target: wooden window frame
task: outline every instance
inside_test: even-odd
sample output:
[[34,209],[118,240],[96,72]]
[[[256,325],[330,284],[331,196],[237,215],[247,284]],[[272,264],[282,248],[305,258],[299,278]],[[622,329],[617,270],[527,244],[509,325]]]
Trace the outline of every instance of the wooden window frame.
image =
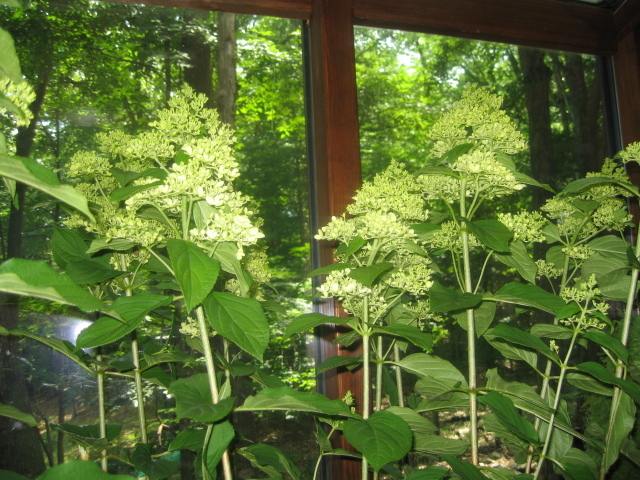
[[[326,224],[330,218],[341,214],[360,185],[361,179],[353,27],[357,25],[415,31],[609,57],[612,69],[620,137],[617,142],[622,146],[640,139],[640,0],[628,0],[615,11],[590,5],[552,0],[343,0],[103,0],[116,2],[143,4],[272,16],[304,20],[307,26],[309,108],[308,117],[310,124],[309,154],[312,164],[312,185],[315,227]],[[323,388],[331,397],[342,397],[347,390],[357,391],[359,375],[332,372],[323,377]],[[360,466],[355,462],[337,458],[325,470],[325,477],[334,480],[357,478]],[[331,343],[340,326],[328,326],[319,334],[318,357],[324,358],[337,354],[350,354]],[[320,244],[315,247],[315,265],[326,265],[332,261],[332,245]],[[331,315],[340,313],[332,302],[318,305],[320,311]],[[640,168],[630,171],[633,182],[640,186]]]

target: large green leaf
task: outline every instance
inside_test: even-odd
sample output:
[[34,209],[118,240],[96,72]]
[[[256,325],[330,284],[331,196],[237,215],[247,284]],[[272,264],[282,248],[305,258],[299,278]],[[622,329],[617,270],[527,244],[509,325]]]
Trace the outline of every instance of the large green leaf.
[[77,346],[83,348],[90,348],[105,345],[120,339],[137,328],[148,313],[157,308],[171,304],[172,297],[167,296],[155,295],[147,293],[141,293],[130,297],[118,297],[112,305],[112,309],[120,315],[124,321],[109,317],[101,317],[79,334],[77,341]]
[[233,408],[234,398],[229,397],[215,404],[212,401],[211,392],[208,377],[206,373],[202,373],[193,375],[187,378],[177,380],[171,383],[169,391],[176,399],[176,413],[178,420],[184,418],[188,418],[207,423],[219,421],[227,416]]
[[207,469],[212,478],[216,478],[216,469],[222,458],[222,455],[236,435],[232,425],[227,419],[223,422],[214,424],[215,425],[209,427],[210,431],[209,440],[204,453]]
[[65,433],[79,445],[85,448],[90,448],[97,452],[106,449],[113,440],[118,437],[122,429],[122,425],[106,425],[106,437],[100,436],[100,428],[98,424],[82,425],[78,425],[62,423],[60,424],[53,424],[54,428]]
[[465,223],[470,232],[474,234],[478,239],[482,243],[489,248],[498,252],[510,252],[509,243],[514,234],[503,224],[497,220],[480,220]]
[[462,389],[467,388],[467,383],[464,375],[449,362],[436,356],[430,355],[423,353],[416,353],[403,358],[397,364],[403,369],[420,377],[427,376],[432,376],[441,379],[447,379],[460,383]]
[[610,426],[610,435],[606,443],[602,461],[602,465],[606,472],[617,459],[619,455],[622,442],[626,439],[633,428],[635,420],[636,407],[631,397],[624,392],[620,392],[619,404],[612,422]]
[[414,438],[413,450],[423,453],[435,455],[449,454],[454,455],[461,455],[465,453],[469,447],[469,443],[459,439],[448,438],[443,436],[431,434],[422,434]]
[[536,308],[554,314],[566,305],[565,301],[560,297],[550,293],[535,285],[513,282],[506,285],[493,295],[485,296],[485,300],[498,301],[529,307]]
[[385,464],[402,459],[410,451],[412,444],[412,434],[407,422],[400,417],[386,410],[375,412],[368,420],[348,419],[343,426],[343,432],[347,441],[359,451],[376,470],[380,470]]
[[134,477],[127,475],[120,475],[110,474],[103,472],[98,464],[92,461],[84,460],[71,460],[64,463],[48,469],[45,473],[38,477],[37,480],[78,480],[82,479],[101,480],[133,480]]
[[550,324],[540,323],[532,326],[530,330],[531,334],[541,338],[563,339],[563,340],[571,338],[573,331],[569,328],[565,326]]
[[200,451],[203,447],[206,435],[206,430],[202,429],[188,428],[179,432],[169,446],[169,451],[174,451],[184,449],[188,449],[195,452]]
[[444,478],[450,471],[445,468],[436,466],[432,466],[424,469],[414,470],[407,478],[407,480],[440,480]]
[[90,260],[79,260],[68,264],[66,270],[67,275],[76,283],[84,285],[99,283],[115,277],[125,272],[115,270],[110,266],[108,266],[101,262]]
[[506,445],[516,461],[519,463],[525,463],[527,458],[530,446],[530,442],[524,440],[507,429],[494,413],[487,413],[482,416],[482,423],[485,431],[494,433],[496,437],[502,440]]
[[256,444],[240,449],[239,453],[246,457],[251,463],[255,467],[261,470],[273,478],[280,476],[282,474],[286,474],[293,480],[300,480],[300,471],[286,456],[279,448],[270,445],[262,444]]
[[329,316],[318,313],[307,313],[299,316],[292,320],[287,326],[283,335],[284,339],[288,339],[293,335],[299,333],[307,332],[311,329],[326,323],[344,323],[346,319],[333,316]]
[[507,359],[518,360],[522,360],[533,368],[537,368],[538,357],[535,350],[528,348],[524,348],[517,346],[512,343],[503,340],[497,337],[494,337],[489,334],[485,334],[485,338],[488,342],[490,344]]
[[605,348],[615,355],[624,362],[627,363],[629,354],[627,348],[616,338],[599,331],[589,331],[583,333],[583,336]]
[[569,183],[561,193],[566,194],[573,193],[577,193],[595,186],[608,185],[612,185],[620,187],[626,190],[630,193],[636,196],[639,196],[638,187],[632,184],[615,180],[609,177],[588,177],[586,178],[582,178]]
[[[10,33],[3,29],[0,29],[0,78],[3,79],[7,78],[15,83],[19,83],[23,81],[19,59],[14,44],[13,38]],[[21,8],[20,3],[16,0],[12,1],[8,1],[4,4],[16,7]]]
[[414,438],[421,435],[432,435],[437,433],[438,429],[433,423],[421,414],[410,408],[406,407],[393,406],[386,409],[388,411],[397,415],[405,420],[414,435]]
[[640,404],[640,386],[636,383],[630,380],[619,379],[602,365],[594,362],[585,362],[575,366],[578,370],[591,375],[598,380],[605,383],[616,385],[629,395],[636,403]]
[[230,293],[213,292],[204,300],[204,307],[209,322],[219,334],[231,341],[243,350],[261,361],[269,341],[269,328],[268,321],[259,302],[253,299],[240,297]]
[[431,351],[433,343],[433,338],[431,334],[427,333],[412,325],[394,324],[396,325],[390,325],[383,327],[377,327],[374,331],[385,333],[403,338],[418,347],[426,351]]
[[451,288],[444,287],[440,283],[435,282],[430,291],[430,307],[433,312],[445,312],[458,310],[462,310],[475,307],[483,300],[481,295],[464,292]]
[[362,363],[362,356],[341,356],[337,355],[327,359],[320,364],[316,366],[316,375],[332,369],[342,367],[346,367],[351,369],[356,366]]
[[232,242],[221,242],[215,247],[214,256],[220,263],[223,270],[236,276],[239,284],[242,295],[246,295],[248,294],[252,284],[252,280],[248,273],[242,268],[242,264],[238,258],[238,248],[236,244]]
[[455,473],[463,480],[487,480],[487,477],[483,475],[477,467],[472,464],[468,462],[464,462],[451,455],[442,455],[442,457],[452,468]]
[[187,310],[190,311],[203,301],[212,290],[218,277],[220,269],[220,264],[217,260],[210,257],[198,246],[190,242],[174,239],[167,241],[167,249],[174,273],[183,293]]
[[388,262],[382,262],[369,266],[359,267],[352,270],[347,275],[360,283],[370,288],[371,288],[378,278],[384,273],[393,268],[393,264]]
[[4,404],[0,404],[0,416],[11,418],[19,421],[29,426],[34,427],[40,423],[31,415],[23,412],[13,406]]
[[18,330],[12,330],[4,332],[0,331],[0,335],[13,335],[28,338],[36,341],[62,354],[93,375],[96,372],[90,367],[85,359],[86,355],[80,348],[78,348],[71,343],[60,339],[38,335],[28,331]]
[[503,426],[515,435],[524,440],[531,443],[536,443],[538,440],[538,436],[534,426],[518,413],[511,399],[497,392],[493,391],[478,398],[480,402],[490,407]]
[[111,192],[110,197],[113,202],[119,202],[128,198],[139,192],[147,190],[163,184],[162,180],[146,184],[129,186],[123,187],[116,189]]
[[93,222],[95,222],[93,215],[89,209],[86,198],[72,187],[67,185],[60,184],[55,174],[44,167],[34,160],[25,158],[0,154],[0,176],[8,178],[35,188],[68,205],[76,209],[85,215]]
[[557,354],[550,349],[546,344],[537,337],[525,331],[503,324],[499,324],[487,333],[488,336],[494,338],[498,338],[508,342],[528,348],[541,353],[554,361],[558,360]]
[[527,251],[525,244],[520,240],[515,240],[509,245],[510,253],[501,253],[497,252],[495,256],[499,261],[508,266],[516,269],[523,279],[532,284],[536,283],[537,266]]
[[74,305],[87,312],[98,311],[104,311],[105,305],[88,291],[74,282],[66,275],[55,271],[45,261],[28,260],[14,258],[3,263],[0,267],[0,291],[13,294],[35,297],[66,304]]
[[285,387],[267,388],[263,389],[255,395],[247,398],[242,406],[236,409],[238,411],[259,411],[282,410],[300,411],[325,415],[358,418],[360,417],[351,411],[350,407],[341,400],[330,400],[326,396],[312,392],[300,392],[284,385]]
[[[473,309],[475,330],[476,335],[479,339],[483,335],[490,326],[493,321],[497,307],[497,302],[484,301]],[[466,310],[452,314],[459,324],[466,332],[468,329],[468,315]]]
[[589,375],[575,372],[571,372],[566,375],[566,380],[572,385],[585,391],[611,397],[613,393],[613,388],[597,380]]
[[605,256],[614,257],[623,257],[626,255],[626,251],[628,244],[622,238],[612,235],[605,235],[591,240],[588,244],[593,250]]
[[89,255],[86,253],[88,248],[87,244],[81,234],[75,230],[59,228],[55,227],[51,241],[52,256],[57,265],[64,269],[70,263],[89,259]]
[[151,480],[156,480],[168,478],[178,471],[180,467],[179,463],[160,458],[158,459],[151,457],[151,446],[143,443],[138,443],[130,456],[131,459],[136,469],[142,472]]

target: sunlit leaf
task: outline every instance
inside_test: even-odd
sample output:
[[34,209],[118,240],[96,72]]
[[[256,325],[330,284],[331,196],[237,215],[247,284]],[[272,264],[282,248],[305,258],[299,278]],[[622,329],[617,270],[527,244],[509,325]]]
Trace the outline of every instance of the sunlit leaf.
[[216,404],[212,402],[211,392],[208,377],[206,373],[201,373],[182,379],[177,380],[171,383],[169,391],[176,399],[176,413],[178,420],[184,418],[188,418],[204,422],[216,422],[226,417],[231,411],[233,407],[234,398],[230,397],[223,400]]

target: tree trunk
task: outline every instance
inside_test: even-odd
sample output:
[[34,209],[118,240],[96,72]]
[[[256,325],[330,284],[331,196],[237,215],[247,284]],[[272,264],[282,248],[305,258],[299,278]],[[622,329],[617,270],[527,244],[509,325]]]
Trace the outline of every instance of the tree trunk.
[[[197,92],[206,95],[208,100],[206,106],[210,108],[215,108],[215,93],[213,81],[213,52],[211,44],[207,41],[203,33],[199,31],[200,25],[198,29],[190,28],[182,37],[182,51],[188,56],[187,65],[184,69],[183,73],[185,82]],[[198,18],[206,18],[210,13],[203,11],[193,11],[185,15],[185,22],[191,22]]]
[[[12,471],[30,477],[35,477],[44,472],[45,467],[39,431],[36,427],[27,427],[19,422],[0,416],[0,469]],[[13,337],[0,337],[0,403],[11,405],[26,413],[31,413],[30,396],[27,386],[27,374],[24,370],[24,362],[20,362],[18,338]],[[26,186],[22,184],[16,184],[16,202],[11,204],[9,217],[7,239],[7,259],[21,257],[24,219]],[[46,93],[53,65],[43,74],[41,83],[36,90],[36,99],[30,107],[35,116],[28,127],[20,128],[16,140],[16,153],[20,156],[29,156],[34,141],[37,121]],[[19,317],[19,296],[1,294],[0,299],[0,326],[10,330],[18,327]]]
[[[542,183],[547,183],[553,186],[554,180],[554,166],[549,95],[552,73],[544,61],[544,52],[519,46],[518,52],[525,94],[525,99],[529,120],[529,138],[531,173],[533,178]],[[550,197],[550,193],[540,188],[532,188],[533,203],[532,208],[537,209]]]
[[236,15],[232,13],[220,12],[218,18],[217,70],[218,76],[217,86],[218,102],[218,111],[220,116],[220,120],[235,129],[236,102],[237,90],[236,63],[236,43],[235,39]]

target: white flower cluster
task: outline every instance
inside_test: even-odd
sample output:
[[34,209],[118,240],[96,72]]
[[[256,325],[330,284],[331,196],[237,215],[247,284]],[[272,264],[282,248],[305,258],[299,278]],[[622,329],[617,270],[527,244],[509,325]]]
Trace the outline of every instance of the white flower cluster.
[[15,115],[16,122],[18,126],[28,126],[33,117],[33,115],[29,107],[36,98],[35,92],[29,83],[25,81],[15,82],[6,76],[5,78],[0,79],[0,97],[3,101],[0,107],[0,114],[8,110]]
[[533,242],[543,242],[545,238],[542,230],[547,221],[539,211],[530,212],[522,210],[516,214],[506,213],[498,213],[498,220],[505,225],[508,229],[512,231],[514,240],[521,240],[526,243]]
[[440,156],[457,146],[473,142],[484,150],[512,154],[526,149],[526,142],[524,136],[520,133],[504,111],[500,110],[502,101],[501,97],[490,93],[488,89],[475,86],[465,89],[460,100],[453,105],[432,128],[429,137],[435,141],[433,152],[436,156]]
[[607,326],[600,319],[590,314],[597,313],[606,315],[609,305],[605,302],[599,301],[598,299],[602,292],[596,287],[597,283],[595,274],[585,281],[578,284],[574,287],[565,288],[561,296],[569,303],[573,301],[580,305],[583,310],[582,314],[573,316],[566,319],[561,319],[560,323],[571,327],[583,329],[594,328],[602,329]]

